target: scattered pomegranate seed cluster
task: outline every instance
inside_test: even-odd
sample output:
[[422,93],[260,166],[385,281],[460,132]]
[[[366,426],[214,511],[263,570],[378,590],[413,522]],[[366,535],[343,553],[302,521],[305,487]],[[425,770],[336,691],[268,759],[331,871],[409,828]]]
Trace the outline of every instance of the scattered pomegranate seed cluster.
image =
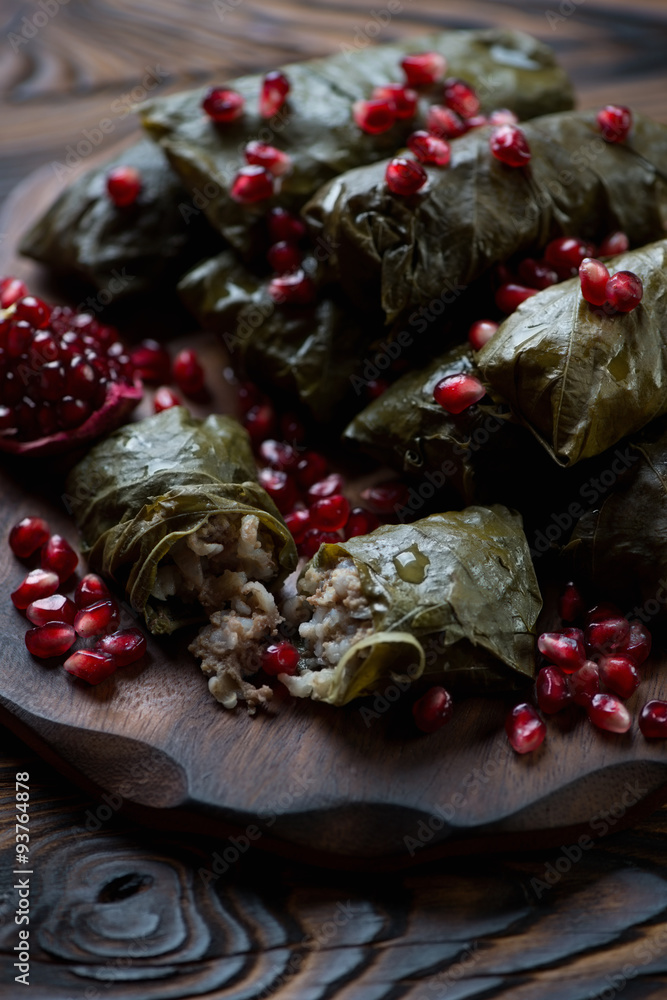
[[[586,610],[581,594],[573,583],[569,583],[560,598],[559,613],[565,624],[559,631],[539,635],[538,650],[548,662],[539,670],[535,685],[535,700],[542,713],[551,716],[571,704],[582,706],[593,726],[612,733],[626,733],[631,727],[631,715],[623,702],[633,695],[641,683],[640,668],[651,652],[651,633],[641,622],[628,620],[615,605],[604,602]],[[523,703],[513,708],[506,719],[506,729],[510,743],[517,753],[528,753],[540,746],[546,735],[546,722],[531,703]],[[651,701],[644,706],[639,717],[639,728],[646,737],[667,737],[667,701]]]
[[27,560],[39,553],[40,566],[30,571],[10,596],[14,606],[22,612],[33,626],[25,634],[25,644],[30,654],[43,660],[66,655],[79,639],[95,640],[94,644],[72,652],[64,662],[65,671],[94,685],[100,683],[121,667],[140,659],[146,651],[146,638],[138,628],[118,630],[120,611],[103,580],[93,574],[87,574],[78,581],[72,599],[60,592],[61,587],[71,585],[73,574],[78,564],[78,556],[64,537],[51,533],[48,524],[41,518],[32,516],[22,519],[10,532],[9,545],[16,558]]
[[587,302],[598,307],[604,307],[604,311],[611,315],[615,313],[626,313],[635,309],[643,297],[643,285],[641,279],[631,271],[618,271],[611,277],[603,261],[587,256],[579,266],[582,295]]
[[194,400],[201,400],[206,392],[204,370],[194,349],[184,349],[178,352],[172,362],[170,355],[165,346],[152,339],[145,339],[129,351],[135,375],[147,383],[158,385],[154,399],[154,409],[157,413],[174,406],[182,405],[182,400],[166,383],[173,381],[183,394]]

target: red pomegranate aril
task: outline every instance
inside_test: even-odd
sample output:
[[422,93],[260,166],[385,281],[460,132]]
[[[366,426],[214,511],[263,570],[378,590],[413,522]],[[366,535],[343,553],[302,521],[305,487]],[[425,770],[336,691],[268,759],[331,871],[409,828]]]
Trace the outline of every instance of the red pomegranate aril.
[[599,666],[588,659],[578,670],[568,675],[568,683],[573,701],[580,706],[586,707],[591,704],[593,697],[600,692],[600,673]]
[[291,272],[300,268],[302,261],[302,254],[298,247],[293,243],[282,241],[271,246],[267,253],[267,259],[270,266],[277,274],[282,275]]
[[540,670],[536,679],[536,698],[539,709],[548,714],[553,714],[562,710],[572,699],[571,693],[566,675],[557,667],[552,665],[547,665]]
[[547,263],[530,258],[525,258],[519,263],[518,270],[518,276],[524,285],[539,290],[549,287],[558,282],[559,278],[557,273]]
[[207,92],[202,102],[202,108],[212,121],[219,124],[225,124],[235,121],[243,114],[245,102],[243,97],[236,91],[218,87],[212,87]]
[[407,146],[419,162],[445,167],[449,164],[451,157],[450,145],[443,139],[426,131],[420,130],[411,134],[407,140]]
[[308,499],[310,503],[315,503],[318,499],[328,498],[341,493],[344,485],[343,477],[338,473],[332,473],[322,479],[310,485],[308,489]]
[[630,698],[640,684],[640,677],[635,664],[629,657],[621,655],[615,655],[602,658],[599,663],[600,676],[604,684],[614,693],[623,699]]
[[36,600],[29,605],[26,610],[26,618],[35,625],[40,626],[53,622],[73,624],[77,611],[75,604],[64,595],[54,593],[53,595]]
[[432,687],[412,705],[412,713],[416,726],[424,733],[433,733],[437,731],[450,721],[453,713],[453,704],[452,697],[446,689],[440,686]]
[[650,654],[652,643],[652,637],[646,626],[638,622],[631,622],[628,638],[619,645],[616,654],[625,656],[632,660],[637,667],[643,664]]
[[279,643],[270,645],[265,649],[262,655],[262,668],[269,676],[277,676],[282,673],[292,676],[297,673],[300,656],[298,649],[290,642],[284,641]]
[[9,545],[14,555],[18,558],[26,558],[32,555],[48,541],[50,536],[50,530],[46,521],[40,517],[25,517],[11,529],[9,536]]
[[556,269],[569,269],[573,271],[578,269],[583,260],[588,257],[593,258],[596,250],[593,245],[573,237],[560,237],[549,242],[545,249],[545,261]]
[[155,393],[153,404],[155,414],[171,408],[182,405],[182,401],[178,395],[168,386],[160,386]]
[[488,115],[488,124],[495,125],[518,124],[519,120],[517,115],[512,111],[508,109],[495,109]]
[[171,375],[171,362],[169,354],[163,345],[153,339],[146,339],[130,350],[130,358],[135,372],[143,381],[158,384],[169,382]]
[[500,286],[495,293],[495,301],[498,308],[504,313],[509,314],[513,312],[525,301],[537,293],[536,288],[531,288],[512,282]]
[[28,574],[15,591],[11,593],[11,599],[15,607],[24,611],[32,603],[55,594],[59,585],[59,579],[57,574],[51,571],[40,569],[35,569]]
[[630,632],[630,625],[626,618],[620,616],[608,618],[603,621],[589,625],[586,630],[586,645],[590,650],[608,655],[617,651],[622,644],[628,639]]
[[14,315],[16,319],[27,321],[36,330],[44,327],[48,324],[51,313],[51,307],[39,298],[31,295],[28,295],[23,297],[16,302],[15,311]]
[[186,395],[195,396],[201,393],[204,387],[204,370],[199,361],[196,351],[192,349],[183,349],[176,356],[173,363],[173,374],[174,380],[178,386]]
[[546,735],[546,724],[534,707],[528,703],[522,703],[515,706],[506,717],[505,728],[511,746],[517,753],[522,754],[532,752],[542,744]]
[[258,165],[247,165],[238,171],[231,186],[230,193],[231,198],[241,204],[253,204],[271,198],[275,190],[275,184],[273,176],[266,168]]
[[341,540],[339,534],[334,532],[325,532],[312,529],[306,533],[302,542],[298,547],[299,554],[308,559],[312,558],[317,552],[322,544],[339,543]]
[[362,131],[372,135],[382,134],[392,128],[396,120],[395,106],[392,101],[385,99],[371,99],[369,100],[357,100],[352,107],[352,113],[355,123]]
[[275,147],[253,139],[245,147],[244,154],[247,164],[258,165],[265,168],[275,177],[281,176],[288,172],[292,165],[291,157],[285,152]]
[[0,282],[0,308],[6,309],[13,305],[28,294],[27,286],[19,279],[11,277],[5,277]]
[[63,354],[52,332],[48,330],[39,330],[34,334],[30,348],[29,354],[31,364],[37,367],[40,363],[61,360],[71,361],[69,353]]
[[601,257],[612,256],[624,253],[629,249],[630,243],[628,236],[623,231],[616,231],[606,237],[598,247],[598,255]]
[[427,109],[426,125],[427,131],[434,136],[442,140],[453,139],[462,135],[469,129],[465,121],[451,109],[441,105],[432,105]]
[[12,410],[10,407],[0,404],[0,436],[4,432],[10,431],[14,426],[14,415]]
[[486,116],[481,114],[479,114],[465,119],[465,123],[468,131],[469,130],[482,127],[488,124],[488,120]]
[[38,392],[42,400],[54,401],[61,400],[65,392],[66,380],[65,371],[60,362],[54,361],[42,365],[40,373]]
[[92,650],[112,656],[117,667],[123,667],[135,662],[145,655],[147,646],[146,637],[136,626],[100,637]]
[[409,490],[405,483],[398,481],[389,481],[364,489],[361,493],[361,498],[371,512],[381,516],[395,514],[397,509],[405,506],[409,498]]
[[583,614],[585,607],[583,599],[579,590],[573,582],[566,583],[566,585],[559,599],[558,610],[561,619],[565,621],[570,622],[578,620]]
[[44,401],[37,410],[37,419],[41,434],[46,435],[54,433],[59,426],[59,418],[56,407],[48,401]]
[[472,324],[468,333],[468,339],[473,350],[478,351],[490,340],[497,331],[499,324],[496,322],[488,320],[479,320]]
[[407,56],[400,62],[408,84],[413,85],[425,85],[435,83],[443,78],[446,70],[446,59],[437,52],[427,52]]
[[82,609],[106,599],[110,598],[110,593],[106,584],[100,577],[91,573],[84,576],[77,585],[74,596],[74,601],[78,609]]
[[613,105],[607,105],[598,112],[597,121],[604,140],[611,143],[617,143],[625,141],[632,127],[633,122],[631,110],[625,106]]
[[56,622],[51,622],[42,626],[27,630],[25,637],[25,644],[31,655],[43,659],[59,656],[67,652],[72,646],[76,640],[76,633],[71,624]]
[[372,99],[390,102],[393,107],[396,119],[409,119],[415,116],[418,102],[418,95],[416,91],[399,83],[394,83],[375,87],[372,93]]
[[103,600],[85,607],[78,611],[73,622],[76,633],[84,638],[99,636],[116,629],[120,617],[118,607],[114,600]]
[[579,266],[579,274],[583,298],[592,305],[601,306],[607,301],[607,286],[609,279],[609,273],[607,267],[598,259],[586,257]]
[[395,194],[406,197],[417,193],[428,180],[428,175],[421,164],[408,158],[399,156],[392,159],[387,166],[385,173],[385,181],[389,189]]
[[283,208],[275,207],[268,213],[267,222],[269,234],[272,243],[287,241],[292,242],[298,242],[305,236],[306,228],[302,220]]
[[127,207],[135,203],[141,190],[142,184],[140,172],[135,167],[123,165],[111,169],[107,175],[107,191],[112,202],[118,207]]
[[353,537],[368,534],[379,526],[380,522],[377,516],[361,507],[357,507],[352,509],[344,529],[344,535],[346,540]]
[[275,432],[276,422],[275,411],[270,403],[262,403],[262,404],[251,407],[244,416],[242,423],[245,428],[248,432],[254,444],[256,445],[266,438],[271,436]]
[[88,361],[84,357],[74,356],[66,373],[65,391],[67,395],[80,400],[89,400],[93,398],[98,386],[98,375]]
[[273,468],[283,471],[293,471],[297,466],[299,462],[299,455],[292,446],[286,443],[271,439],[267,439],[262,442],[259,449],[259,455],[262,461]]
[[585,622],[586,626],[601,622],[611,618],[618,618],[623,617],[619,607],[611,602],[601,602],[594,606],[586,613]]
[[273,500],[281,513],[286,514],[293,508],[298,496],[296,484],[290,475],[283,471],[268,468],[259,470],[258,477],[259,482]]
[[449,78],[444,81],[444,96],[445,104],[464,119],[468,119],[478,114],[480,106],[480,102],[474,88],[461,79]]
[[645,738],[663,738],[667,737],[667,701],[655,699],[646,703],[642,709],[639,718],[639,728]]
[[307,489],[326,476],[328,468],[328,462],[323,454],[313,451],[306,451],[301,457],[297,467],[297,481],[302,488]]
[[90,402],[78,399],[74,399],[70,396],[65,396],[57,407],[59,426],[65,429],[72,429],[81,425],[92,414],[92,406]]
[[387,391],[390,383],[382,379],[373,379],[366,382],[365,390],[367,397],[371,400],[377,399]]
[[71,655],[64,663],[64,668],[68,673],[93,685],[99,684],[113,674],[116,670],[117,666],[115,658],[106,652],[94,650],[80,650]]
[[567,636],[560,633],[544,633],[538,637],[538,649],[547,659],[567,673],[572,673],[580,668],[586,660],[586,655],[583,643],[575,636]]
[[486,389],[478,379],[470,374],[463,373],[461,374],[448,376],[440,380],[436,385],[433,392],[434,400],[448,413],[457,415],[478,402],[486,395]]
[[41,565],[43,569],[52,570],[57,573],[61,582],[67,580],[74,571],[78,563],[78,557],[67,540],[58,534],[53,534],[43,546],[41,553]]
[[27,353],[31,345],[33,336],[33,330],[31,325],[25,320],[20,320],[13,323],[8,332],[6,349],[8,357],[14,359],[18,358]]
[[290,82],[284,73],[276,70],[266,74],[262,82],[259,100],[259,109],[262,117],[269,118],[276,114],[282,107],[290,90]]
[[278,276],[271,280],[268,287],[269,296],[277,305],[310,305],[315,299],[315,287],[311,279],[300,267],[288,273]]
[[284,520],[296,544],[300,544],[304,539],[307,532],[312,529],[309,512],[306,510],[295,510],[285,515]]
[[614,733],[621,734],[626,733],[631,727],[631,718],[627,709],[615,695],[601,693],[595,695],[587,709],[587,713],[590,720],[597,728]]
[[315,501],[310,508],[311,521],[314,528],[325,531],[339,531],[345,527],[350,513],[350,503],[342,494],[336,494],[329,497],[325,497]]
[[638,306],[643,296],[643,285],[641,279],[635,274],[629,271],[618,271],[608,281],[606,287],[606,299],[618,312],[625,313],[630,312]]
[[531,153],[529,145],[524,133],[518,126],[511,124],[496,126],[489,139],[489,146],[494,157],[504,164],[512,168],[522,167],[528,164],[531,158]]

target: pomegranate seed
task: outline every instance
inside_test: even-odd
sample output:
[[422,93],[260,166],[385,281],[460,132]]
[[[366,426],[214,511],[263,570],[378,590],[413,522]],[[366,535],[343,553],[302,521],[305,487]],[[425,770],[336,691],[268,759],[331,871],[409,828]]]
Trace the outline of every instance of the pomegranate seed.
[[488,124],[493,125],[518,124],[519,119],[515,113],[508,109],[495,109],[488,117]]
[[285,442],[291,442],[294,444],[299,444],[303,442],[306,436],[306,430],[304,425],[298,417],[290,413],[286,413],[281,416],[280,421],[281,433]]
[[545,248],[545,259],[553,268],[562,269],[569,274],[578,269],[583,260],[588,257],[593,258],[596,250],[593,245],[572,237],[562,237],[550,241]]
[[80,650],[71,655],[64,663],[64,668],[68,673],[93,685],[99,684],[116,671],[117,665],[114,657],[105,652],[93,650]]
[[28,294],[27,286],[19,279],[11,277],[5,277],[0,282],[0,308],[6,309],[13,305],[20,299]]
[[625,313],[632,311],[640,303],[643,296],[643,285],[641,279],[635,274],[629,271],[619,271],[608,280],[606,287],[606,298],[618,312]]
[[438,686],[433,686],[412,705],[412,714],[416,725],[421,731],[429,734],[437,731],[450,721],[453,713],[453,703],[451,695],[445,688]]
[[258,481],[272,499],[280,511],[285,514],[291,511],[297,498],[297,489],[294,480],[284,471],[272,469],[260,469],[258,475]]
[[536,289],[527,287],[514,283],[509,283],[500,286],[496,292],[495,297],[496,304],[501,311],[509,314],[515,311],[521,303],[536,294]]
[[76,640],[76,633],[71,624],[52,622],[39,627],[28,630],[25,635],[25,643],[28,650],[33,656],[44,659],[62,655],[69,650]]
[[506,717],[505,728],[511,746],[518,753],[523,754],[534,751],[543,743],[546,735],[546,726],[544,721],[533,706],[528,703],[522,703],[514,707]]
[[281,176],[288,172],[292,165],[291,157],[285,152],[265,143],[253,140],[246,145],[244,153],[247,164],[258,165],[265,168],[275,177]]
[[600,257],[612,256],[624,253],[629,249],[630,244],[628,236],[624,232],[618,231],[609,235],[603,240],[598,249],[598,253]]
[[444,83],[444,96],[445,104],[464,119],[470,118],[478,114],[480,106],[480,101],[473,87],[462,80],[454,78],[447,78]]
[[265,75],[261,87],[259,102],[260,115],[265,118],[269,118],[276,114],[283,105],[290,90],[290,84],[288,78],[281,71],[272,71]]
[[539,290],[549,287],[558,282],[559,278],[557,273],[547,263],[530,258],[525,258],[520,263],[518,267],[518,275],[524,285]]
[[91,404],[85,401],[66,396],[61,402],[58,407],[58,418],[59,422],[62,427],[71,429],[81,425],[91,415],[92,409]]
[[223,124],[235,121],[243,114],[245,101],[243,97],[236,91],[217,87],[213,87],[208,90],[202,102],[202,108],[212,121]]
[[75,630],[81,637],[87,638],[101,635],[112,631],[117,627],[120,615],[118,607],[114,600],[104,600],[87,606],[78,611],[73,622]]
[[407,138],[407,146],[414,155],[420,162],[440,166],[446,166],[450,163],[451,153],[449,144],[443,139],[421,130],[413,133]]
[[125,630],[115,632],[98,639],[92,651],[104,653],[113,657],[116,666],[121,667],[128,665],[138,660],[145,654],[147,646],[146,639],[142,632],[137,627],[132,627]]
[[618,647],[617,653],[625,656],[631,659],[636,666],[640,666],[648,657],[650,653],[652,644],[652,639],[651,634],[645,626],[637,621],[630,624],[630,631],[627,639],[622,642]]
[[268,214],[267,221],[270,238],[272,243],[287,241],[290,242],[298,242],[305,236],[306,228],[304,223],[296,216],[282,208],[273,208]]
[[198,396],[204,388],[204,371],[198,359],[196,351],[192,349],[183,349],[177,354],[173,364],[173,374],[174,380],[178,386],[187,396]]
[[285,641],[268,646],[264,651],[262,657],[262,668],[269,676],[277,676],[281,674],[295,675],[297,673],[300,656],[298,649],[290,642]]
[[579,272],[582,294],[585,300],[591,304],[601,307],[607,300],[607,286],[609,279],[609,271],[601,261],[594,258],[586,257],[579,266]]
[[65,370],[59,362],[50,362],[43,365],[40,372],[39,387],[38,391],[42,400],[52,401],[56,401],[62,398],[65,392],[65,387],[66,381]]
[[17,301],[14,315],[16,319],[26,321],[35,329],[40,329],[44,327],[48,324],[51,313],[51,308],[44,302],[40,299],[31,295],[27,295]]
[[389,382],[381,379],[375,379],[367,381],[365,388],[366,394],[369,399],[374,400],[384,394],[389,387]]
[[289,273],[300,268],[302,261],[302,253],[295,244],[285,241],[281,241],[271,246],[267,253],[267,259],[270,266],[277,274],[281,275]]
[[353,118],[356,124],[362,131],[372,135],[381,134],[392,128],[396,120],[396,111],[393,101],[386,99],[371,99],[355,101],[352,107]]
[[621,612],[617,605],[607,602],[601,602],[589,610],[586,615],[586,625],[589,626],[596,623],[602,622],[610,618],[616,618],[623,617]]
[[587,707],[600,690],[600,671],[598,665],[588,659],[578,670],[568,676],[568,682],[573,701],[580,706]]
[[295,305],[309,305],[315,300],[315,288],[311,280],[300,267],[293,271],[274,278],[270,281],[268,288],[269,295],[276,304]]
[[73,602],[63,595],[59,594],[55,594],[36,600],[29,605],[26,610],[26,618],[35,625],[40,626],[53,622],[73,624],[76,614],[76,607]]
[[472,405],[480,401],[486,394],[486,389],[476,377],[463,373],[456,375],[448,376],[440,380],[436,385],[433,392],[434,399],[447,412],[453,414],[459,414]]
[[332,473],[322,479],[312,484],[308,489],[308,500],[313,503],[322,498],[328,498],[341,493],[344,485],[343,477],[337,473]]
[[52,570],[57,573],[61,582],[67,580],[74,571],[78,563],[78,557],[67,540],[59,535],[53,534],[43,546],[41,552],[41,565],[43,569]]
[[640,677],[635,665],[628,656],[616,655],[615,656],[603,657],[600,661],[599,666],[600,676],[605,685],[613,692],[623,699],[630,698],[639,685]]
[[32,603],[55,594],[59,585],[59,579],[57,574],[51,571],[40,569],[35,569],[30,572],[15,591],[11,593],[11,600],[16,608],[24,610]]
[[[97,374],[89,362],[84,357],[76,356],[71,360],[66,376],[66,394],[80,400],[91,400],[95,395],[99,385]],[[144,377],[140,371],[139,376]]]
[[394,83],[375,87],[372,93],[372,98],[383,101],[388,101],[393,107],[395,118],[403,120],[413,118],[417,110],[418,96],[416,91],[399,83]]
[[619,734],[627,732],[631,725],[631,718],[627,709],[615,695],[601,693],[594,696],[587,710],[590,721],[597,727],[603,730]]
[[112,202],[118,207],[126,207],[135,203],[139,195],[142,186],[141,175],[135,167],[122,165],[111,169],[107,175],[107,191]]
[[572,673],[583,665],[586,659],[584,644],[575,636],[568,636],[561,633],[544,633],[538,637],[538,649],[545,657],[559,667],[566,673]]
[[296,510],[284,516],[285,523],[293,537],[295,543],[300,544],[304,539],[307,532],[311,530],[310,515],[307,510]]
[[270,198],[274,193],[274,177],[264,167],[257,165],[248,165],[239,170],[232,184],[230,191],[231,198],[241,204],[253,204]]
[[356,536],[368,534],[377,528],[380,523],[378,518],[372,513],[361,507],[353,508],[344,529],[345,540]]
[[660,700],[651,700],[643,706],[639,719],[639,729],[646,738],[664,738],[667,734],[667,702]]
[[560,617],[565,621],[574,621],[578,619],[582,616],[584,609],[584,603],[580,592],[573,582],[568,582],[560,597],[558,608]]
[[156,414],[173,407],[182,405],[182,402],[178,395],[168,386],[160,386],[155,393],[153,406]]
[[299,463],[299,456],[293,447],[286,443],[271,439],[267,439],[262,442],[259,449],[260,458],[268,465],[275,469],[283,471],[293,471]]
[[82,609],[110,597],[110,594],[106,584],[100,577],[91,573],[84,576],[78,584],[75,591],[74,600],[77,608]]
[[628,639],[630,632],[629,622],[623,617],[609,617],[603,621],[594,623],[586,628],[586,645],[590,650],[603,653],[608,655],[618,651],[620,646]]
[[168,382],[171,377],[171,361],[167,350],[155,340],[148,339],[131,349],[130,354],[131,363],[136,374],[144,381],[157,384]]
[[565,675],[557,666],[547,665],[540,670],[536,679],[536,697],[539,709],[548,714],[553,714],[563,709],[573,698]]
[[484,125],[488,124],[488,120],[485,115],[478,114],[465,119],[465,123],[467,130],[471,130],[477,128],[483,127]]
[[297,466],[297,479],[300,486],[306,489],[325,477],[328,467],[327,459],[320,453],[313,451],[307,451],[302,456]]
[[330,532],[324,532],[313,529],[307,532],[302,543],[299,545],[299,554],[309,559],[313,557],[317,552],[322,544],[339,543],[341,540],[338,533]]
[[427,111],[426,126],[429,133],[443,140],[456,138],[464,134],[467,130],[467,124],[451,109],[441,105],[431,105]]
[[499,324],[493,321],[487,320],[479,320],[472,324],[468,333],[468,339],[473,350],[478,351],[491,339],[498,329]]
[[531,159],[530,148],[524,133],[518,126],[511,124],[496,126],[490,137],[489,144],[493,156],[505,165],[515,168],[525,166]]
[[314,528],[325,531],[338,531],[345,527],[350,513],[350,505],[348,500],[340,494],[320,499],[314,502],[310,509],[311,522]]
[[405,75],[408,85],[422,85],[435,83],[443,78],[446,70],[446,61],[444,57],[435,51],[405,56],[401,63],[401,67]]
[[9,536],[9,545],[14,555],[19,558],[26,558],[32,555],[48,541],[50,536],[50,530],[46,521],[38,517],[26,517],[16,524],[11,530]]
[[597,121],[604,140],[611,143],[617,143],[625,141],[632,127],[633,122],[631,110],[627,107],[615,105],[607,105],[598,112]]
[[248,432],[253,442],[257,444],[269,436],[275,431],[276,419],[274,410],[270,403],[262,403],[264,404],[254,406],[246,413],[243,421],[243,425]]
[[371,512],[381,516],[396,513],[396,507],[404,507],[409,498],[409,491],[407,486],[399,481],[389,481],[364,489],[361,493],[361,497]]

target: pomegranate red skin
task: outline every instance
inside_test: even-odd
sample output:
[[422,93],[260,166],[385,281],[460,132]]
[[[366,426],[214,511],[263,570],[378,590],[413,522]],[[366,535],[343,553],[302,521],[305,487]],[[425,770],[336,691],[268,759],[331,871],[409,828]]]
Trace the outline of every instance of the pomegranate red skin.
[[422,697],[415,701],[412,707],[412,712],[415,723],[422,732],[430,734],[437,731],[450,721],[453,713],[453,703],[451,695],[444,687],[434,686],[427,691]]
[[619,645],[617,650],[617,654],[626,656],[632,660],[637,667],[643,664],[650,654],[652,643],[652,636],[646,626],[639,622],[631,622],[628,638]]
[[543,633],[538,639],[538,649],[546,658],[559,667],[566,673],[572,673],[582,667],[586,659],[584,644],[575,636],[567,636],[560,633]]
[[25,517],[11,529],[9,536],[9,545],[14,555],[18,558],[27,558],[32,555],[47,542],[50,536],[50,530],[48,524],[44,519],[36,517]]
[[113,599],[97,602],[79,610],[76,614],[73,622],[76,633],[84,638],[96,637],[114,631],[117,627],[120,616],[118,607]]
[[26,608],[26,616],[30,622],[37,626],[41,626],[51,623],[60,623],[73,624],[76,616],[77,610],[75,604],[64,595],[54,594],[54,595],[34,601]]
[[623,699],[631,697],[640,684],[640,677],[636,667],[629,657],[616,655],[602,658],[599,663],[600,676],[606,687]]
[[11,601],[17,609],[24,610],[35,601],[54,595],[59,587],[59,577],[55,572],[44,570],[40,568],[31,571],[15,591],[11,593]]
[[101,652],[112,656],[117,666],[122,667],[135,662],[145,655],[147,644],[145,635],[136,626],[101,637],[93,648],[95,652]]
[[347,523],[350,512],[350,505],[348,500],[340,493],[314,501],[310,509],[310,514],[312,525],[316,529],[324,531],[337,531],[343,529]]
[[553,714],[560,711],[570,703],[572,698],[566,675],[557,666],[547,665],[540,670],[536,679],[536,699],[540,710],[548,714]]
[[622,734],[628,731],[631,725],[631,718],[629,712],[618,698],[614,695],[601,693],[594,696],[587,710],[589,719],[596,727],[613,733]]
[[462,412],[478,402],[486,395],[486,390],[482,383],[475,377],[466,373],[448,376],[440,380],[436,385],[433,392],[434,399],[446,412],[456,415]]
[[591,704],[592,700],[600,691],[600,671],[598,665],[591,661],[585,661],[580,669],[569,675],[568,682],[573,701],[577,704],[586,707]]
[[579,590],[573,582],[568,582],[560,596],[558,608],[560,617],[565,621],[571,622],[580,619],[583,614],[585,607],[583,599]]
[[66,539],[59,535],[55,534],[50,537],[41,549],[41,568],[51,570],[57,573],[61,582],[67,580],[74,571],[78,563],[78,557]]
[[118,668],[114,657],[105,652],[94,650],[79,650],[70,656],[64,663],[64,668],[68,673],[93,685],[97,685],[113,674]]
[[655,699],[646,703],[642,709],[639,719],[639,728],[645,738],[663,738],[667,737],[667,701],[659,700]]
[[531,752],[538,748],[544,741],[546,734],[546,726],[544,721],[533,706],[527,702],[515,706],[506,717],[505,725],[507,736],[512,747],[517,753],[522,754]]
[[300,656],[299,652],[295,646],[286,641],[270,645],[264,650],[262,657],[262,668],[269,676],[277,676],[282,673],[293,676],[297,673]]
[[397,195],[405,197],[415,194],[427,183],[428,176],[422,165],[415,161],[401,156],[391,159],[385,171],[385,181],[390,191]]
[[494,157],[504,164],[512,168],[518,168],[526,166],[530,162],[531,154],[529,145],[524,133],[518,126],[511,124],[496,126],[490,137],[489,142],[490,149]]
[[25,643],[28,650],[33,656],[43,659],[50,658],[61,655],[68,651],[76,640],[76,633],[71,624],[54,622],[28,630],[25,635]]
[[436,51],[418,54],[408,55],[400,62],[408,84],[413,86],[430,84],[442,79],[446,70],[446,59]]
[[592,651],[608,655],[618,651],[620,646],[628,639],[630,632],[630,624],[624,617],[618,616],[608,618],[600,622],[590,624],[585,632],[587,648]]

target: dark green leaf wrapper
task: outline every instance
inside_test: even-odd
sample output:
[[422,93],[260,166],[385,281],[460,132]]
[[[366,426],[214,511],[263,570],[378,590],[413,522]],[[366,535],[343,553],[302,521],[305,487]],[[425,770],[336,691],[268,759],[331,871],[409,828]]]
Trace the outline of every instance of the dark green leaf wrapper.
[[195,532],[217,514],[240,520],[245,514],[255,514],[271,539],[279,572],[273,585],[277,587],[296,566],[296,551],[292,538],[273,502],[256,481],[256,471],[247,433],[233,418],[213,414],[204,420],[192,419],[183,407],[175,407],[140,422],[123,427],[101,442],[72,470],[67,482],[68,502],[84,540],[90,568],[122,584],[133,608],[143,614],[152,633],[170,633],[185,624],[208,620],[201,607],[158,600],[151,596],[158,565],[178,539]]

